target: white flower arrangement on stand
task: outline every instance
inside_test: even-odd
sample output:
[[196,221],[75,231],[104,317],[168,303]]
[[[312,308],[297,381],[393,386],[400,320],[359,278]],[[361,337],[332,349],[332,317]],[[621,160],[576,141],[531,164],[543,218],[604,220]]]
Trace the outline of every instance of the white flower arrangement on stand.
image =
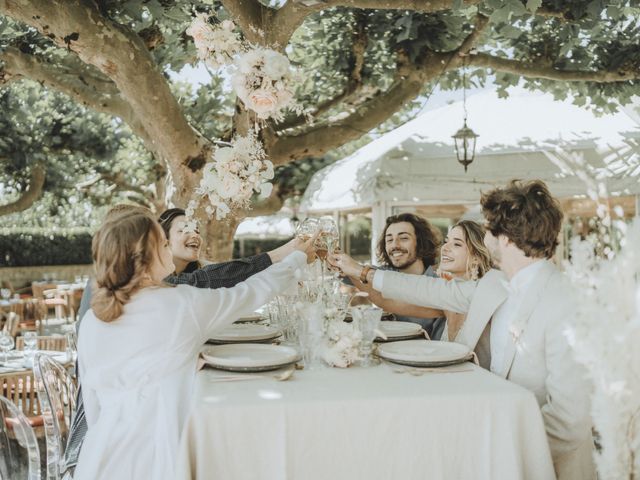
[[577,237],[570,242],[571,260],[565,264],[565,269],[580,297],[575,323],[565,332],[579,362],[585,366],[594,388],[591,400],[591,414],[601,449],[595,457],[600,480],[638,479],[640,475],[640,219],[636,219],[630,226],[624,222],[622,208],[616,207],[613,214],[603,199],[607,197],[606,189],[598,179],[598,172],[591,171],[580,155],[563,152],[546,155],[556,163],[578,176],[587,184],[590,197],[597,202],[598,230],[584,240]]
[[[190,201],[186,211],[186,215],[189,221],[193,219],[196,210],[204,200],[209,200],[205,208],[206,213],[211,216],[215,213],[217,221],[225,218],[233,208],[247,208],[254,192],[259,194],[259,198],[266,198],[272,193],[273,185],[268,181],[274,178],[274,165],[267,159],[261,144],[252,134],[245,137],[236,137],[230,146],[218,148],[213,154],[213,159],[204,166],[202,179],[195,193],[199,197]],[[196,227],[192,221],[191,226]]]

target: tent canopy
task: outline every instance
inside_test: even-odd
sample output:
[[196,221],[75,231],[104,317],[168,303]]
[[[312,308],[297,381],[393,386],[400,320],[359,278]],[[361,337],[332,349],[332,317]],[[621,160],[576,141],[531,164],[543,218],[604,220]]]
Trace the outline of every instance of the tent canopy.
[[560,197],[583,195],[587,192],[586,184],[569,169],[558,165],[557,158],[567,153],[579,155],[605,179],[610,194],[638,194],[640,190],[640,128],[626,113],[600,116],[565,101],[555,101],[551,95],[515,89],[507,99],[500,99],[495,91],[479,93],[468,99],[469,124],[478,135],[475,159],[467,171],[456,160],[452,135],[462,125],[463,113],[461,101],[428,112],[370,143],[353,154],[317,172],[312,179],[302,200],[301,210],[310,213],[366,208],[379,201],[431,204],[477,203],[481,193],[514,179],[540,179],[546,182],[553,194]]

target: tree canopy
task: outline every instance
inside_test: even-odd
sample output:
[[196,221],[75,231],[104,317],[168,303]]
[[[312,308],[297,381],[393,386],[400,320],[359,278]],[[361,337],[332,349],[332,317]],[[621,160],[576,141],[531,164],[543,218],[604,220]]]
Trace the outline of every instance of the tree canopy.
[[[197,13],[209,13],[217,20],[232,19],[246,42],[284,52],[302,74],[295,94],[306,112],[302,115],[292,113],[279,123],[270,120],[259,124],[259,137],[268,155],[284,179],[267,200],[254,206],[255,213],[278,208],[286,195],[301,189],[292,178],[333,151],[387,122],[400,121],[416,99],[427,96],[437,83],[442,88],[460,88],[460,69],[467,68],[469,80],[481,85],[490,74],[501,91],[520,82],[527,88],[550,91],[560,99],[572,94],[575,103],[604,111],[612,110],[636,93],[640,75],[639,20],[640,9],[638,1],[566,0],[292,0],[264,3],[257,0],[0,0],[0,82],[16,103],[25,94],[15,88],[29,78],[51,91],[62,92],[83,110],[67,115],[81,119],[73,148],[62,156],[67,169],[81,168],[79,156],[100,161],[122,150],[135,137],[149,154],[148,165],[135,175],[124,174],[124,182],[153,184],[154,172],[167,172],[174,187],[172,201],[185,207],[218,141],[228,141],[236,134],[244,134],[256,124],[255,114],[233,95],[223,74],[212,72],[212,83],[195,88],[175,81],[171,73],[197,61],[195,45],[186,30]],[[230,255],[230,236],[245,212],[240,213],[225,223],[210,221],[208,230],[215,259]],[[56,154],[55,120],[46,120],[53,125],[42,130],[34,149],[46,156],[43,169]],[[37,155],[32,155],[33,166],[29,171],[14,158],[8,170],[22,186],[15,191],[27,194],[28,175],[38,184]],[[24,139],[30,135],[28,126],[12,114],[1,125]],[[87,142],[93,132],[101,132],[97,142]]]

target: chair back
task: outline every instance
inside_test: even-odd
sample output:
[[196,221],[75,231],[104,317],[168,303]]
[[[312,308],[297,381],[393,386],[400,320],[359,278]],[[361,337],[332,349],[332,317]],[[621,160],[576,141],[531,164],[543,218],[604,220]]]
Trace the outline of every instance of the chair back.
[[33,373],[27,370],[25,371],[13,372],[0,374],[0,382],[1,394],[15,404],[29,420],[32,425],[35,424],[34,419],[40,415],[40,406]]
[[2,331],[3,331],[14,337],[16,336],[19,328],[20,318],[15,312],[10,312],[4,315],[6,316]]
[[59,479],[64,472],[64,454],[72,418],[75,412],[77,391],[76,386],[71,376],[62,365],[44,354],[36,354],[34,358],[33,367],[44,424],[47,449],[47,479]]
[[36,435],[23,413],[7,398],[0,396],[0,452],[0,478],[4,479],[27,480],[41,480],[40,463],[40,454]]
[[44,292],[48,290],[53,290],[57,289],[57,284],[53,283],[39,282],[32,282],[32,293],[34,298],[42,299],[46,298]]
[[[66,351],[67,345],[67,337],[60,335],[54,335],[50,336],[37,336],[37,350]],[[24,350],[24,337],[18,336],[16,339],[16,350]]]

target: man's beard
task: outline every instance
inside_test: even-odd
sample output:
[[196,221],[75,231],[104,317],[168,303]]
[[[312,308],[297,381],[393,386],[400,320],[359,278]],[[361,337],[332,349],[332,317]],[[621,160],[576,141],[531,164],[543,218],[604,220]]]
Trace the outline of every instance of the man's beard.
[[392,255],[393,253],[398,251],[402,253],[408,254],[408,252],[404,250],[394,250],[389,255],[389,259],[393,267],[399,270],[402,270],[411,266],[418,260],[416,254],[408,255],[407,259],[403,261],[397,260],[403,263],[396,263],[396,261]]

